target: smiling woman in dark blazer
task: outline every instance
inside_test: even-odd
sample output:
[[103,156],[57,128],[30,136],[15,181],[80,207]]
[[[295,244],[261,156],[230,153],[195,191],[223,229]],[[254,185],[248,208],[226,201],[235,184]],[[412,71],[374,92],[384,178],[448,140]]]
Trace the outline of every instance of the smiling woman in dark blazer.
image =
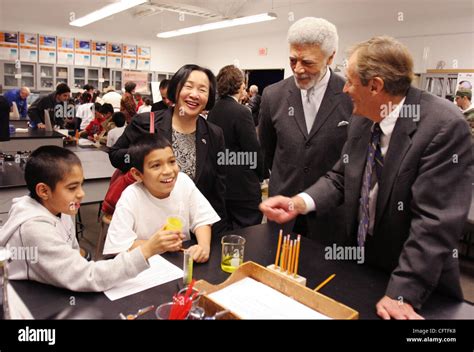
[[[221,218],[221,221],[213,225],[213,233],[220,233],[226,229],[225,221],[226,215],[224,198],[225,190],[225,171],[223,165],[218,165],[218,152],[224,152],[224,136],[221,128],[205,120],[200,114],[204,110],[210,110],[215,103],[216,81],[212,71],[190,63],[180,68],[171,79],[168,89],[168,98],[176,105],[166,110],[155,111],[154,132],[166,137],[172,144],[180,169],[193,179],[197,187],[211,204]],[[135,116],[130,124],[109,152],[109,157],[113,166],[124,172],[130,168],[127,156],[129,146],[139,139],[142,134],[150,132],[150,113],[143,113]]]

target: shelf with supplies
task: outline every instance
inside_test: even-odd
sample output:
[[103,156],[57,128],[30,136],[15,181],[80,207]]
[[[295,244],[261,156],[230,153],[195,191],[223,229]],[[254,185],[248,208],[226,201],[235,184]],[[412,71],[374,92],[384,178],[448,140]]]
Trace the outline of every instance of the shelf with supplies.
[[[59,64],[50,64],[21,62],[18,64],[11,61],[4,61],[0,60],[0,84],[4,91],[21,87],[26,86],[33,92],[42,94],[53,91],[59,83],[66,83],[71,89],[72,93],[82,92],[84,85],[89,84],[103,93],[107,87],[112,86],[116,91],[120,91],[124,88],[125,82],[123,76],[123,70],[103,67],[90,67]],[[132,70],[136,72],[143,72],[147,74],[147,89],[141,93],[147,95],[152,95],[151,82],[159,82],[165,79],[170,79],[174,73],[170,72],[143,71]]]
[[421,89],[429,92],[437,96],[446,98],[453,97],[456,93],[458,82],[458,77],[460,73],[474,73],[474,69],[430,69],[425,73],[421,73]]

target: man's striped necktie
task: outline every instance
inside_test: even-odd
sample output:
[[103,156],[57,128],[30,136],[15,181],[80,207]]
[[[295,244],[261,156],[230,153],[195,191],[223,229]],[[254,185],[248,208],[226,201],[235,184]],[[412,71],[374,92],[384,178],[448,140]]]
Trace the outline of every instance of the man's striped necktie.
[[380,139],[382,132],[378,123],[373,124],[371,140],[369,144],[366,163],[364,171],[359,208],[360,219],[358,229],[357,241],[359,246],[364,246],[370,222],[370,216],[375,216],[375,214],[369,214],[369,197],[371,185],[375,183],[372,178],[374,167],[378,183],[380,182],[383,168],[383,158],[380,145]]

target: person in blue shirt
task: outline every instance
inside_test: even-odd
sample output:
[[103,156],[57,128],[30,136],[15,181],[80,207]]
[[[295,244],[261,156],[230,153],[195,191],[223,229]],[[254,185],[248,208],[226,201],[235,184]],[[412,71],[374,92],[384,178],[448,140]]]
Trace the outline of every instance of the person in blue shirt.
[[11,110],[12,106],[12,103],[15,102],[17,106],[19,114],[21,119],[26,119],[27,117],[28,106],[27,105],[27,97],[30,95],[30,91],[28,87],[22,87],[22,88],[10,90],[5,93],[4,96],[8,101]]

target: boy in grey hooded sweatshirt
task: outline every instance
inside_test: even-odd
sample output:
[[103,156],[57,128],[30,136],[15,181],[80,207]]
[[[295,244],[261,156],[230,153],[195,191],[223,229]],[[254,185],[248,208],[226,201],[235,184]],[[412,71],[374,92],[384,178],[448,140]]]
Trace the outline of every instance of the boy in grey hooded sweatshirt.
[[83,177],[82,166],[77,156],[69,150],[55,146],[43,146],[33,152],[25,167],[25,178],[30,195],[14,199],[7,221],[0,231],[0,245],[11,249],[13,253],[25,253],[29,255],[15,256],[9,266],[9,279],[29,279],[76,291],[104,291],[125,280],[132,278],[149,267],[148,258],[156,254],[180,249],[184,235],[176,231],[159,231],[140,246],[128,252],[121,253],[111,260],[89,262],[80,255],[78,243],[76,239],[71,215],[75,215],[80,207],[80,202],[85,195],[82,189]]

